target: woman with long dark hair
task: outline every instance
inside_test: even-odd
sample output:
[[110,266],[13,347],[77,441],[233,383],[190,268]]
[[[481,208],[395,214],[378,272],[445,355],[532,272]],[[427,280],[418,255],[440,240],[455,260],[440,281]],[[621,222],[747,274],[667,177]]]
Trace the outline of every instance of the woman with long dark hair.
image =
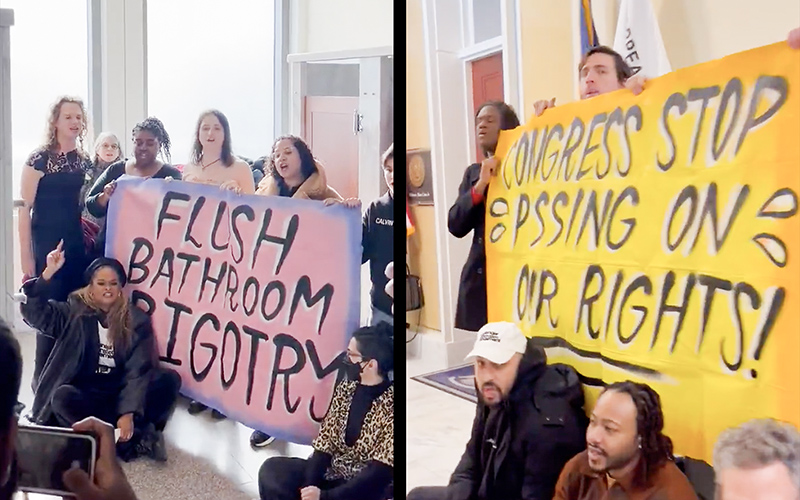
[[[27,277],[38,276],[45,269],[47,254],[61,242],[69,261],[53,278],[49,291],[53,300],[65,300],[68,294],[82,285],[83,273],[88,263],[84,244],[81,220],[82,203],[81,192],[89,166],[89,159],[83,148],[83,143],[87,130],[87,119],[85,107],[79,98],[64,96],[50,107],[44,144],[30,154],[22,170],[21,183],[21,196],[23,204],[19,211],[18,230],[23,274]],[[51,340],[41,335],[37,335],[33,380],[33,387],[35,392],[42,368],[50,353],[53,344]]]
[[[212,109],[204,112],[199,116],[195,130],[195,136],[190,163],[183,168],[183,181],[219,186],[222,189],[230,190],[239,194],[254,194],[255,186],[252,171],[247,163],[233,155],[230,127],[227,117],[220,111]],[[189,414],[196,415],[209,407],[198,401],[191,401],[188,408]],[[215,409],[211,411],[213,418],[219,420],[226,418],[222,412]]]
[[[108,203],[116,187],[116,180],[124,175],[128,175],[145,178],[170,178],[181,181],[181,172],[170,164],[170,139],[161,121],[154,117],[150,117],[135,125],[132,131],[132,139],[135,147],[133,158],[118,161],[110,165],[97,180],[87,196],[86,207],[94,217],[105,217],[108,209]],[[96,240],[95,251],[96,256],[104,256],[107,223],[105,219]],[[167,162],[159,160],[159,156]]]
[[494,157],[500,131],[516,128],[520,124],[517,115],[511,107],[505,103],[497,101],[490,101],[481,105],[476,115],[476,130],[478,143],[483,152],[484,158],[481,163],[475,163],[467,167],[458,191],[458,197],[449,211],[448,228],[452,235],[461,239],[473,231],[473,238],[468,257],[461,273],[455,319],[455,327],[471,331],[477,331],[487,323],[486,277],[485,273],[486,261],[484,237],[486,204],[485,200],[489,182],[497,168],[497,161]]
[[256,190],[256,194],[269,196],[270,195],[323,201],[331,198],[339,201],[343,199],[332,187],[328,186],[324,169],[321,163],[314,158],[307,144],[299,136],[285,135],[276,139],[273,145],[272,154],[266,167],[265,176]]
[[62,243],[46,256],[46,266],[40,277],[26,282],[22,287],[27,299],[21,306],[21,312],[27,322],[54,341],[53,351],[42,371],[38,389],[34,397],[31,418],[34,423],[67,427],[92,415],[115,425],[120,431],[119,453],[125,460],[144,454],[160,461],[167,460],[162,433],[176,400],[180,385],[180,378],[176,371],[158,369],[158,355],[151,322],[147,314],[131,304],[123,292],[126,276],[123,266],[114,259],[98,258],[86,270],[88,285],[73,292],[66,301],[47,301],[51,278],[68,263]]
[[242,194],[254,194],[255,187],[253,174],[249,164],[233,155],[230,127],[227,117],[221,112],[213,109],[201,113],[196,125],[194,142],[190,162],[183,168],[183,181],[216,185],[223,189],[227,189]]

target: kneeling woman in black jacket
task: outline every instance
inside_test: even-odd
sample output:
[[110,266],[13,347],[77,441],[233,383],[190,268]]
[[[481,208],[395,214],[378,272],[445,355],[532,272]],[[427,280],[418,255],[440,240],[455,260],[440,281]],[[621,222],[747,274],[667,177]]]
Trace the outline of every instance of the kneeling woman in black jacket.
[[126,461],[143,454],[160,461],[167,460],[162,431],[174,406],[180,386],[180,377],[176,372],[158,368],[157,352],[150,318],[143,311],[131,305],[122,291],[126,278],[123,266],[115,259],[97,258],[86,271],[88,285],[72,293],[66,302],[47,301],[47,288],[51,279],[64,265],[65,255],[60,245],[47,256],[46,267],[40,277],[27,281],[22,288],[28,300],[20,308],[26,322],[43,334],[55,339],[55,346],[44,366],[35,391],[32,418],[36,424],[68,426],[91,415],[117,426],[120,433],[118,452]]

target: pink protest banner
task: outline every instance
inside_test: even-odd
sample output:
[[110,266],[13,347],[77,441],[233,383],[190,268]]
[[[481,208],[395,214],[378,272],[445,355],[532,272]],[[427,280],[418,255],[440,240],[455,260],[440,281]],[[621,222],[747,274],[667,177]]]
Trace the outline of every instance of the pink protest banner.
[[258,196],[240,196],[213,186],[153,179],[120,179],[109,207],[106,255],[118,259],[128,271],[127,291],[136,305],[151,313],[162,364],[181,373],[183,393],[216,409],[245,425],[295,443],[309,444],[313,440],[331,399],[340,358],[352,333],[359,325],[361,238],[360,211],[340,206],[325,207],[322,202]]

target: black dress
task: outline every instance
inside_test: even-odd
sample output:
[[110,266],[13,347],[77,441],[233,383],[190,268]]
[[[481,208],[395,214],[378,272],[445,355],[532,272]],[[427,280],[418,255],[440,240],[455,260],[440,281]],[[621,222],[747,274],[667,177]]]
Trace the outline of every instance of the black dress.
[[[90,162],[75,150],[65,153],[54,153],[43,147],[32,152],[25,164],[44,174],[39,181],[32,209],[31,232],[31,243],[35,266],[35,275],[40,276],[46,266],[47,255],[63,240],[63,249],[65,253],[65,265],[53,276],[49,290],[49,298],[58,301],[65,301],[71,292],[83,286],[83,274],[88,264],[83,238],[81,219],[82,204],[81,191]],[[41,371],[53,348],[54,340],[39,334],[36,337],[36,350],[32,383],[35,393]]]
[[82,204],[81,191],[90,165],[89,161],[75,150],[65,153],[53,153],[43,148],[35,151],[31,154],[26,164],[43,173],[39,181],[32,209],[31,236],[36,276],[40,275],[46,265],[46,256],[63,240],[66,261],[64,267],[54,275],[50,289],[52,300],[65,301],[70,292],[83,286],[83,273],[87,266],[81,219]]

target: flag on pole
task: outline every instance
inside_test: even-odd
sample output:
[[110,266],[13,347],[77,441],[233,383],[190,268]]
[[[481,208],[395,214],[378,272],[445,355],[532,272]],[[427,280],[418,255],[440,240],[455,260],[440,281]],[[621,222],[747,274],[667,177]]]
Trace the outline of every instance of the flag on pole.
[[632,69],[634,75],[640,74],[649,79],[655,78],[672,71],[669,63],[656,17],[650,0],[622,0],[619,15],[613,49],[619,53]]
[[593,20],[591,8],[591,0],[580,0],[580,23],[581,45],[581,57],[592,48],[600,45]]
[[415,228],[411,220],[408,203],[406,205],[406,211],[407,233],[407,237],[411,236],[415,231]]

